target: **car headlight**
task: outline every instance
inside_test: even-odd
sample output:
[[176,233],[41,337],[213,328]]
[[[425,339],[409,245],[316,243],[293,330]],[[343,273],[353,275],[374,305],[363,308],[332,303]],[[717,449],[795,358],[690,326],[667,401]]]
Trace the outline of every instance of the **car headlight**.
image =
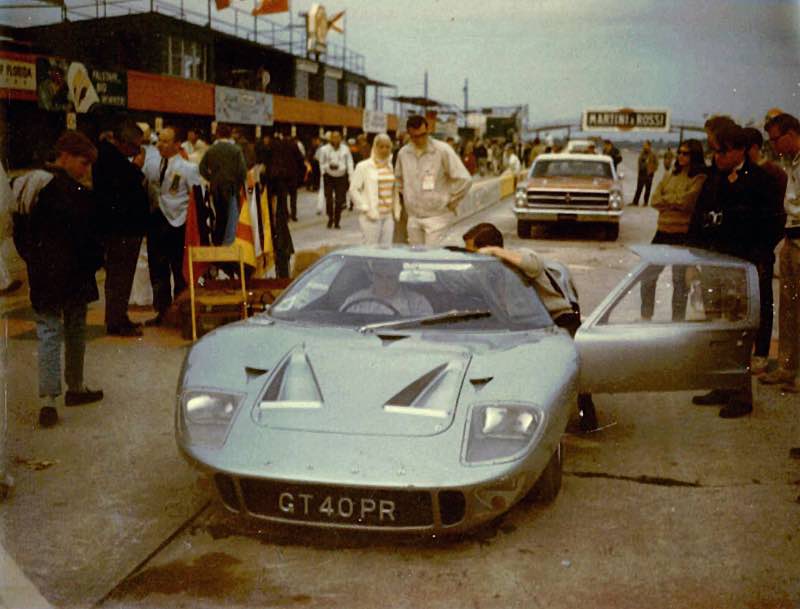
[[521,187],[516,190],[515,198],[515,202],[516,206],[521,207],[526,203],[527,199],[527,195],[526,191],[524,187]]
[[242,401],[244,395],[204,390],[190,390],[182,393],[180,407],[181,411],[183,432],[187,435],[189,444],[214,448],[221,447],[225,442],[230,424]]
[[542,411],[532,405],[524,404],[505,403],[474,406],[468,426],[464,456],[465,461],[469,463],[492,462],[506,460],[512,460],[525,450],[533,440],[537,432],[542,426],[544,415]]
[[609,199],[609,204],[610,208],[615,210],[623,208],[623,198],[621,192],[611,192]]

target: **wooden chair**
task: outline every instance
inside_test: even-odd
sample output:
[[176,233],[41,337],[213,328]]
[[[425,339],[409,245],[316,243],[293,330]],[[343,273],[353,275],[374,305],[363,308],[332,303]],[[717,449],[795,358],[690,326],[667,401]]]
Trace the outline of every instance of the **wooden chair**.
[[[240,246],[235,244],[228,246],[189,246],[188,251],[192,333],[193,342],[197,339],[197,328],[196,309],[197,305],[204,306],[241,305],[242,320],[247,318],[247,304],[248,299],[245,281],[243,252]],[[193,262],[239,262],[239,287],[232,284],[232,289],[214,290],[196,289]]]

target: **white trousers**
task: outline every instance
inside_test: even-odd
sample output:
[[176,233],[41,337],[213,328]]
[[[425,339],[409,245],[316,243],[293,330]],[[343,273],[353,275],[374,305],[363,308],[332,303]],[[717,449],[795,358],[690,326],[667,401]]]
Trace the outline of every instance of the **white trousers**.
[[416,245],[437,246],[441,244],[446,236],[448,227],[452,223],[454,216],[452,212],[448,212],[439,216],[422,218],[413,216],[409,216],[407,224],[408,243],[411,245]]
[[358,219],[365,245],[372,245],[391,246],[394,230],[394,217],[390,214],[381,214],[379,220],[370,220],[365,213],[360,213]]

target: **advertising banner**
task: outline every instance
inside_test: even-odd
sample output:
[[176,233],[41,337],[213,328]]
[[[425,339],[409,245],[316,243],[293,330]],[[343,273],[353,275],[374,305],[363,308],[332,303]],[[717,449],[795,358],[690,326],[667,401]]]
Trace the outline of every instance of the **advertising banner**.
[[372,110],[364,110],[363,115],[363,131],[367,133],[386,133],[388,130],[388,117],[386,113]]
[[36,65],[32,62],[28,62],[20,61],[0,56],[0,89],[9,89],[31,91],[36,91]]
[[670,111],[666,109],[640,109],[624,108],[620,109],[602,108],[586,109],[583,114],[582,131],[654,131],[667,132],[670,128]]
[[89,69],[82,63],[55,58],[43,58],[39,57],[36,66],[36,88],[40,108],[50,111],[86,113],[94,104],[123,107],[127,107],[127,72]]
[[273,126],[274,121],[273,95],[248,90],[217,86],[215,90],[215,119],[220,122],[244,124]]

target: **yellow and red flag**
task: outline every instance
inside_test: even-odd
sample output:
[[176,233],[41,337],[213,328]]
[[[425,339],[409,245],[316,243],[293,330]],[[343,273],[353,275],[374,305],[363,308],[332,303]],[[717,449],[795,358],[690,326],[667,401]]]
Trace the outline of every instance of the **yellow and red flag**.
[[249,195],[243,193],[240,209],[239,220],[237,225],[235,243],[242,248],[244,263],[254,267],[256,276],[262,275],[268,269],[274,258],[268,207],[267,191],[259,186]]
[[252,13],[254,16],[266,14],[285,12],[289,11],[289,0],[260,0],[259,4],[253,9]]
[[230,6],[231,2],[231,0],[215,0],[216,9],[218,10],[222,10]]

